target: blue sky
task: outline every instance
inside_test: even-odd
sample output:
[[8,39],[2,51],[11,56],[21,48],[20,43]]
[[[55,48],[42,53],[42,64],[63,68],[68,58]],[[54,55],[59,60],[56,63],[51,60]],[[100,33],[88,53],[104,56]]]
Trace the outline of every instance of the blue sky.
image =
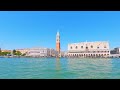
[[111,48],[118,47],[120,46],[120,40],[119,36],[120,32],[120,11],[1,11],[0,14],[0,47],[3,49],[8,49],[25,48],[38,47],[42,47],[55,48],[56,36],[57,31],[59,30],[61,37],[61,49],[63,50],[67,50],[67,47],[68,43],[74,43],[88,41],[108,41],[110,42],[110,46]]

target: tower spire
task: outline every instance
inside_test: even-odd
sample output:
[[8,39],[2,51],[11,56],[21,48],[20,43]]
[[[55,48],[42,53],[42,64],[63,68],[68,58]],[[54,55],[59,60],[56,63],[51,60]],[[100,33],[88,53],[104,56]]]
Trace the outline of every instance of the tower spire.
[[58,28],[57,35],[57,36],[61,35],[59,34],[59,30]]

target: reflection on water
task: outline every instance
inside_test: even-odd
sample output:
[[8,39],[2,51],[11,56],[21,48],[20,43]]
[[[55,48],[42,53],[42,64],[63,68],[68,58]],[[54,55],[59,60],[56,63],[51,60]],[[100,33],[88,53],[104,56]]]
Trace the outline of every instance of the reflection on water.
[[115,58],[111,59],[105,58],[98,58],[100,59],[91,58],[87,59],[89,58],[0,58],[0,79],[10,78],[11,79],[18,78],[16,79],[26,78],[30,79],[28,78],[40,79],[38,78],[45,79],[65,79],[103,79],[101,78],[109,79],[113,79],[115,78],[120,79],[120,59]]
[[56,70],[59,71],[61,70],[60,62],[60,58],[56,58]]

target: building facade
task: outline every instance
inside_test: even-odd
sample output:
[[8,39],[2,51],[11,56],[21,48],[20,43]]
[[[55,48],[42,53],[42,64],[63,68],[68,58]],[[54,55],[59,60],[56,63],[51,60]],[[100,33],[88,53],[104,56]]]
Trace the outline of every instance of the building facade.
[[26,56],[37,57],[52,57],[57,55],[57,54],[56,50],[49,48],[30,48],[29,51],[28,51]]
[[38,57],[46,57],[50,56],[50,50],[47,48],[30,48],[28,52],[27,51],[27,56]]
[[58,52],[54,49],[50,48],[50,56],[52,57],[56,57],[58,54]]
[[112,54],[120,54],[120,48],[118,47],[116,48],[115,48],[109,52]]
[[29,48],[26,48],[22,49],[16,49],[16,51],[20,51],[22,54],[26,54],[29,50]]
[[98,41],[96,42],[84,42],[76,43],[68,44],[68,55],[66,56],[71,57],[109,57],[110,53],[109,44],[107,41]]
[[11,50],[1,50],[1,52],[11,52]]

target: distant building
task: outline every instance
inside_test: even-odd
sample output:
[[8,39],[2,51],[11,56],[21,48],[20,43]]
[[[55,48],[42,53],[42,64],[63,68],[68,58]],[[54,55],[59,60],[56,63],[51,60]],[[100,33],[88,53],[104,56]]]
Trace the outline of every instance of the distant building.
[[11,52],[11,50],[1,50],[1,52]]
[[112,54],[120,54],[120,47],[116,47],[118,48],[115,48],[109,52]]
[[57,53],[54,49],[44,48],[30,48],[28,52],[27,51],[27,56],[38,57],[47,57],[56,56],[57,54]]
[[56,57],[58,54],[58,52],[54,49],[50,48],[50,56],[52,57]]
[[26,48],[22,49],[16,49],[16,51],[20,51],[22,54],[26,54],[29,50],[29,48]]
[[68,44],[68,57],[108,57],[110,54],[109,43],[105,41],[97,41],[95,42],[86,42],[74,43]]
[[61,57],[66,57],[67,56],[67,52],[65,51],[61,51]]

